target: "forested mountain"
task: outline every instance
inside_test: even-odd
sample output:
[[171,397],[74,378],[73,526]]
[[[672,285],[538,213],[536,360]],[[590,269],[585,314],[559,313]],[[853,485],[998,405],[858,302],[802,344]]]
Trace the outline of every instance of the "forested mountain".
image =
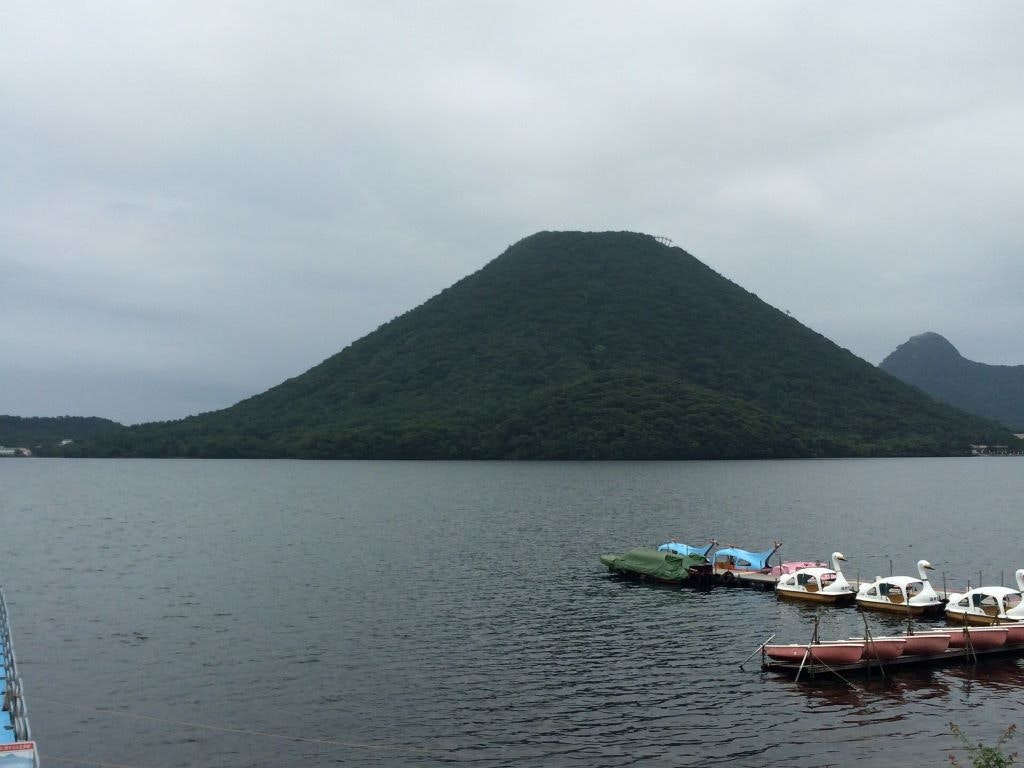
[[937,333],[929,332],[911,338],[882,361],[880,368],[907,383],[918,387],[937,399],[969,412],[995,420],[1016,431],[1024,431],[1024,365],[1010,366],[990,365],[965,359],[950,342]]
[[413,310],[394,319],[307,372],[228,409],[173,422],[134,426],[102,438],[90,447],[71,445],[71,455],[348,458],[588,458],[650,459],[960,454],[972,442],[1013,441],[1003,428],[938,403],[846,351],[716,273],[689,254],[640,233],[543,232],[524,239],[482,268]]
[[5,415],[0,415],[0,445],[11,447],[46,448],[54,446],[64,440],[80,441],[92,439],[100,435],[123,429],[122,425],[113,421],[97,417],[75,417],[71,416],[53,417],[24,417]]

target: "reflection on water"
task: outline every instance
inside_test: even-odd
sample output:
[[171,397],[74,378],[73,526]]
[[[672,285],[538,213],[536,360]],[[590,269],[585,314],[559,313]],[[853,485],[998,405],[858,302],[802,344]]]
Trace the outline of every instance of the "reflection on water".
[[1003,695],[1020,696],[1024,688],[1024,661],[1018,658],[989,658],[983,657],[975,664],[966,664],[948,667],[945,672],[950,679],[961,682],[965,694],[969,695],[972,689],[976,690],[979,694],[989,696],[999,696]]

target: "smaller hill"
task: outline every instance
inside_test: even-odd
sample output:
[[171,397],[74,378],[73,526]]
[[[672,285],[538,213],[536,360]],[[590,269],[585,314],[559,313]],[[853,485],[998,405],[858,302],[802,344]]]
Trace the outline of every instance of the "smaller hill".
[[903,381],[917,387],[939,400],[968,412],[994,420],[1016,431],[1024,431],[1024,365],[1013,366],[991,365],[968,360],[945,338],[935,332],[928,332],[910,338],[882,361],[880,368]]
[[67,440],[78,442],[91,440],[124,429],[123,425],[105,418],[68,416],[56,417],[25,417],[6,415],[0,415],[0,445],[12,447],[24,447],[32,449],[35,454],[55,452],[60,443]]

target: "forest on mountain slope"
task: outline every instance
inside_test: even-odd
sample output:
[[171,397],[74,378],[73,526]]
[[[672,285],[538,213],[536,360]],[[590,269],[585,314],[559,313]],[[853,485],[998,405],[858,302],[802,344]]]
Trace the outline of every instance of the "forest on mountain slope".
[[1014,440],[1004,428],[937,402],[843,349],[718,274],[684,251],[638,233],[542,232],[520,241],[486,266],[302,374],[229,408],[176,421],[133,426],[63,449],[63,455],[427,459],[663,459],[931,455],[964,454],[970,443]]
[[123,429],[122,425],[111,420],[95,417],[62,416],[58,417],[25,417],[6,415],[0,415],[0,446],[49,449],[65,440],[78,441],[94,439],[98,436]]

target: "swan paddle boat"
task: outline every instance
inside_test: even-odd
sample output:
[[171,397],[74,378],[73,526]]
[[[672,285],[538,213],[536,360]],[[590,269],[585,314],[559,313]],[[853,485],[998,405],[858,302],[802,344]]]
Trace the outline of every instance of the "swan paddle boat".
[[951,593],[946,608],[946,616],[948,620],[962,623],[978,625],[1009,624],[1024,622],[1024,569],[1018,569],[1015,574],[1018,589],[999,586],[980,587],[963,593]]
[[821,603],[839,603],[852,600],[855,592],[842,573],[839,562],[847,560],[841,552],[834,552],[831,557],[832,567],[811,567],[799,569],[795,573],[784,575],[776,583],[776,593],[779,598],[799,600]]
[[917,564],[919,578],[905,576],[877,577],[875,581],[861,585],[855,597],[856,603],[863,608],[914,616],[941,611],[943,602],[930,584],[926,571],[935,569],[927,560],[920,560]]

